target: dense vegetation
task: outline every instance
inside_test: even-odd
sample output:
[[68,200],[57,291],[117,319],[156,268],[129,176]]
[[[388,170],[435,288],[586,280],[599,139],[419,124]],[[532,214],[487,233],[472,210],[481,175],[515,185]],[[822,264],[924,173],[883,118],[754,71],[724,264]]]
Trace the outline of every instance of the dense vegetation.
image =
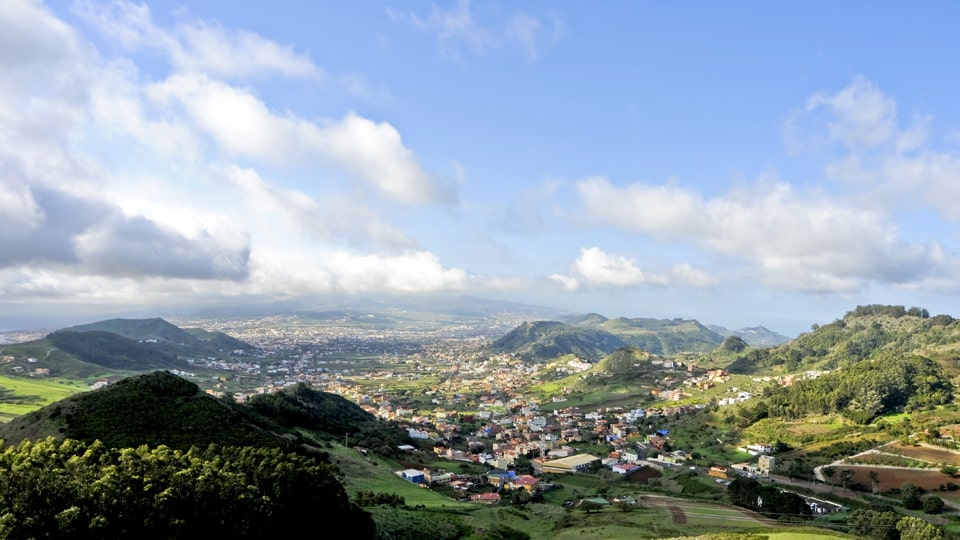
[[9,442],[53,436],[90,442],[98,440],[111,447],[134,447],[145,444],[152,446],[163,445],[180,449],[207,445],[210,441],[221,445],[273,447],[291,449],[305,442],[300,430],[307,430],[317,437],[339,437],[346,433],[355,434],[355,443],[370,442],[370,446],[378,450],[386,444],[394,447],[407,441],[406,432],[377,420],[354,404],[340,397],[314,391],[303,385],[288,389],[254,401],[251,406],[215,398],[202,391],[193,383],[167,372],[157,372],[128,378],[96,391],[75,395],[16,419],[0,427],[0,437]]
[[393,424],[379,422],[376,418],[342,396],[314,390],[304,383],[298,385],[276,392],[254,396],[247,406],[255,412],[286,428],[293,429],[306,429],[322,438],[337,437],[348,434],[350,444],[370,448],[382,455],[397,455],[398,446],[413,443],[406,432]]
[[256,347],[218,331],[213,332],[197,328],[180,328],[160,318],[150,319],[112,319],[68,328],[67,331],[87,333],[92,332],[107,332],[135,341],[168,354],[189,357],[212,355],[217,356],[238,351],[249,353],[254,351]]
[[918,357],[907,357],[861,362],[853,369],[845,369],[823,375],[815,379],[798,381],[794,386],[770,388],[766,393],[765,405],[770,416],[792,419],[814,414],[840,413],[856,423],[866,424],[879,415],[900,410],[911,410],[943,404],[952,399],[953,385],[943,376],[941,368],[929,359]]
[[727,495],[734,505],[760,512],[770,518],[777,519],[799,520],[810,517],[811,510],[802,497],[795,493],[784,491],[775,486],[762,484],[756,480],[743,477],[739,477],[731,481],[727,489]]
[[229,538],[273,538],[294,537],[324,522],[334,522],[352,538],[372,538],[375,530],[370,516],[351,504],[330,465],[315,457],[285,453],[275,449],[209,446],[205,449],[173,450],[165,446],[116,449],[97,443],[88,444],[69,439],[60,442],[50,439],[3,448],[0,458],[0,538]]
[[589,360],[597,360],[614,351],[626,346],[632,346],[654,354],[675,354],[681,352],[707,352],[718,346],[723,340],[722,336],[693,320],[677,319],[623,318],[608,319],[596,314],[564,319],[567,322],[549,321],[525,322],[491,345],[490,350],[496,353],[515,353],[528,360],[544,361],[570,354]]
[[626,344],[622,339],[604,330],[576,327],[553,321],[537,321],[530,323],[523,323],[503,337],[494,342],[490,347],[491,351],[515,353],[527,360],[540,361],[549,360],[563,355],[572,354],[585,359],[596,360]]
[[179,367],[184,368],[187,364],[178,360],[176,356],[150,346],[112,333],[101,331],[78,332],[70,331],[58,331],[48,335],[47,339],[56,347],[75,356],[83,361],[114,369],[146,370]]
[[949,346],[960,342],[960,325],[949,315],[930,316],[926,309],[913,307],[871,305],[857,307],[842,318],[825,325],[814,325],[813,331],[802,335],[787,344],[769,349],[756,349],[744,351],[726,368],[733,373],[752,373],[773,368],[782,368],[786,373],[814,369],[832,370],[849,366],[865,360],[881,359],[921,353],[925,356],[936,350],[938,355],[951,355]]

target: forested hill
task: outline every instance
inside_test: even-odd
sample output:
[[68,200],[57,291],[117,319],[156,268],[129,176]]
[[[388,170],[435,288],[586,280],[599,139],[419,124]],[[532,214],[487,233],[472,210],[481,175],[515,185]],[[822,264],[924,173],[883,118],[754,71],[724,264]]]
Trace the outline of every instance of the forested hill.
[[657,355],[670,355],[682,352],[709,352],[723,342],[723,337],[694,320],[678,319],[629,318],[622,317],[611,319],[592,313],[590,314],[566,317],[559,321],[547,321],[525,322],[492,344],[491,351],[498,353],[514,353],[531,360],[545,361],[569,354],[588,360],[595,361],[622,347],[632,346]]
[[960,373],[956,360],[960,358],[960,324],[950,315],[930,316],[926,309],[918,308],[907,309],[902,306],[870,305],[858,307],[831,323],[813,327],[812,331],[801,335],[789,343],[768,349],[754,349],[739,355],[727,368],[733,373],[753,373],[777,369],[790,373],[809,370],[831,370],[852,365],[863,360],[897,358],[914,355],[939,362],[950,376]]
[[765,390],[763,399],[753,406],[743,408],[742,420],[748,424],[768,416],[795,420],[808,415],[838,413],[858,423],[867,423],[884,414],[928,408],[952,402],[954,390],[953,381],[960,373],[960,323],[948,315],[931,316],[922,308],[907,309],[902,306],[869,305],[860,306],[831,323],[819,326],[789,343],[772,349],[748,350],[738,355],[727,369],[733,373],[773,374],[790,375],[795,379],[791,387],[772,385]]
[[492,344],[489,349],[495,353],[505,353],[516,354],[527,360],[536,361],[544,361],[568,354],[572,354],[587,360],[597,360],[615,350],[625,346],[625,342],[617,336],[603,330],[573,326],[554,321],[537,321],[535,322],[525,322]]
[[79,332],[62,330],[49,334],[46,339],[55,347],[85,362],[102,366],[107,368],[140,371],[156,369],[183,369],[189,366],[187,362],[179,360],[176,355],[146,344],[111,333],[102,331],[93,331]]
[[256,349],[251,345],[219,331],[209,331],[197,328],[181,328],[161,318],[137,319],[122,319],[118,318],[70,327],[63,330],[75,332],[90,332],[94,331],[107,332],[138,342],[145,343],[165,352],[181,355],[203,356],[208,354],[229,353],[235,351],[252,352]]
[[167,372],[158,371],[125,379],[101,389],[71,396],[0,426],[0,439],[14,443],[27,439],[35,440],[50,436],[90,442],[97,440],[110,447],[128,447],[164,445],[174,448],[205,447],[212,443],[227,446],[250,446],[294,449],[306,442],[301,432],[306,430],[313,439],[339,438],[347,432],[355,442],[379,448],[386,445],[388,451],[408,441],[405,432],[380,422],[354,404],[340,397],[300,386],[255,399],[248,405],[215,398],[202,391],[193,383]]

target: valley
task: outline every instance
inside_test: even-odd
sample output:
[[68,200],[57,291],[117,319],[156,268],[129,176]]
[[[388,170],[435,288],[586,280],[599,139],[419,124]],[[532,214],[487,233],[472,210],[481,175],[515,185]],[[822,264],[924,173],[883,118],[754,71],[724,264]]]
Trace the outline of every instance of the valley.
[[[960,368],[960,325],[949,316],[932,316],[891,306],[860,306],[843,317],[777,346],[753,346],[731,332],[724,336],[693,320],[609,319],[596,315],[532,324],[522,314],[503,312],[472,317],[373,313],[301,314],[256,318],[114,320],[33,337],[25,342],[2,344],[0,412],[11,425],[36,435],[99,438],[96,425],[75,423],[80,413],[41,412],[53,427],[38,427],[33,411],[72,396],[99,395],[127,378],[159,369],[190,382],[212,400],[247,406],[275,421],[280,413],[293,439],[325,448],[341,471],[345,492],[356,502],[380,493],[402,498],[403,504],[364,506],[386,538],[416,526],[430,528],[438,538],[464,538],[505,527],[533,538],[661,538],[712,534],[817,535],[836,538],[873,536],[883,532],[866,519],[918,519],[950,538],[960,532],[957,435],[960,415],[954,396]],[[301,393],[303,387],[342,397],[394,434],[374,436],[325,419],[321,425],[304,412],[266,397]],[[764,496],[785,498],[776,511],[757,504]],[[439,481],[402,479],[396,472],[409,470]],[[180,439],[171,433],[143,441],[154,446]],[[576,472],[560,472],[574,458]],[[131,438],[110,443],[122,446],[141,439]],[[162,415],[197,415],[165,409]],[[75,418],[60,425],[57,414]],[[241,444],[263,444],[240,437]]]

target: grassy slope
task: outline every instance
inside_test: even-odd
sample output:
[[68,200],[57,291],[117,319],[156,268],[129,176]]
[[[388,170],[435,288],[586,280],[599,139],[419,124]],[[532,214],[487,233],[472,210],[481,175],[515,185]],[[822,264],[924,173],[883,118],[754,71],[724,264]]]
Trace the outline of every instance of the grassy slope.
[[[373,456],[368,459],[352,449],[336,444],[328,450],[342,471],[346,490],[352,497],[360,490],[391,493],[403,496],[408,506],[424,505],[425,509],[421,511],[368,508],[375,515],[379,512],[415,516],[454,514],[473,528],[488,529],[498,524],[527,532],[533,540],[574,539],[660,538],[673,536],[705,534],[709,532],[733,532],[744,531],[782,534],[771,528],[776,525],[750,512],[713,503],[654,496],[645,497],[638,489],[634,495],[641,499],[641,504],[629,513],[613,508],[590,514],[578,510],[568,511],[555,504],[533,504],[525,506],[485,506],[458,502],[429,490],[417,487],[397,477],[393,472],[404,467],[393,461]],[[563,477],[561,481],[572,486],[559,492],[561,499],[570,497],[578,480],[592,480],[585,476]],[[845,537],[815,528],[801,534],[815,535],[822,540]],[[674,524],[670,506],[681,508],[688,519],[686,524]],[[783,540],[803,537],[789,535],[794,533],[784,531]],[[456,470],[456,463],[448,463],[447,469]],[[560,521],[565,525],[558,528]]]
[[0,420],[5,422],[15,417],[25,414],[59,400],[80,392],[86,391],[87,387],[84,383],[59,379],[31,379],[15,377],[0,376],[0,387],[12,393],[4,401],[0,402]]

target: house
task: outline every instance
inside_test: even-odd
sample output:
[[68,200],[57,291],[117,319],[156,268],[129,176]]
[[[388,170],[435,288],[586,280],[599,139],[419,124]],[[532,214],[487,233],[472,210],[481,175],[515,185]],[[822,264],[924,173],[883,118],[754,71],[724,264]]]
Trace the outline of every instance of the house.
[[752,455],[765,454],[769,454],[773,453],[773,446],[770,444],[749,444],[746,448],[748,452]]
[[471,495],[470,498],[471,502],[475,502],[485,504],[497,504],[501,501],[501,497],[499,493],[494,492],[492,493],[482,493]]
[[395,474],[408,481],[415,484],[425,484],[425,476],[423,472],[419,470],[413,469],[404,469],[406,470],[397,471]]
[[511,480],[507,487],[514,490],[521,489],[531,493],[536,490],[539,485],[540,480],[530,475],[519,475]]
[[767,455],[760,455],[758,459],[758,468],[761,474],[768,476],[772,472],[776,465],[776,461],[775,457]]
[[600,458],[587,454],[577,454],[571,456],[550,461],[544,462],[542,465],[543,472],[563,473],[578,472],[584,472],[590,469],[593,464],[600,461]]
[[486,477],[489,484],[497,486],[504,486],[511,482],[516,476],[515,472],[501,469],[496,469],[487,473]]

